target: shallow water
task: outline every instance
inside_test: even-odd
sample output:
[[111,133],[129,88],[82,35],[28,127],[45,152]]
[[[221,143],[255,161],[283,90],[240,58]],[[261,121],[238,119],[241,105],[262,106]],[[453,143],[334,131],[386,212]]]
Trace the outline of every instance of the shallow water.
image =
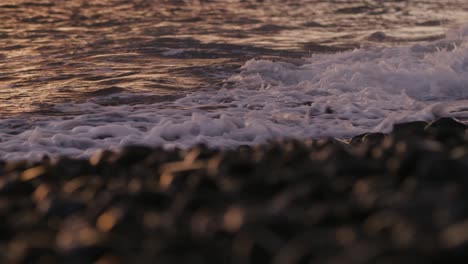
[[[304,56],[314,52],[333,52],[364,45],[393,45],[405,42],[439,38],[450,28],[467,20],[468,2],[464,1],[383,1],[170,1],[119,1],[115,0],[73,1],[44,1],[8,0],[0,5],[0,12],[3,26],[0,30],[0,114],[32,112],[51,112],[50,104],[67,101],[83,100],[94,96],[124,91],[131,92],[148,92],[160,95],[183,93],[194,89],[219,87],[218,82],[230,75],[230,71],[251,58],[283,57],[287,59]],[[384,32],[391,37],[384,37],[374,32]]]
[[439,116],[467,117],[464,108],[468,93],[468,58],[466,30],[462,26],[468,19],[468,1],[306,1],[149,1],[85,0],[79,1],[7,1],[0,4],[3,25],[0,29],[0,155],[4,158],[39,157],[44,154],[88,155],[98,148],[113,148],[128,144],[145,144],[183,147],[199,142],[221,147],[260,143],[275,137],[345,137],[365,131],[388,131],[393,123],[416,119],[430,120]]

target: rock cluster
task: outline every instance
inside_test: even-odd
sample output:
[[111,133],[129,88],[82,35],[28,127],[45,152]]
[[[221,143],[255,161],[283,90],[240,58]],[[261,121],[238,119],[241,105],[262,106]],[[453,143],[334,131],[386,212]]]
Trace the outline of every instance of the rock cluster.
[[332,139],[298,141],[284,140],[256,146],[242,146],[232,150],[216,150],[200,145],[187,150],[167,150],[136,146],[123,149],[120,153],[103,151],[86,160],[75,160],[64,157],[54,161],[47,159],[37,162],[0,162],[0,263],[189,263],[193,264],[224,263],[289,263],[465,263],[468,256],[468,141],[466,125],[454,119],[443,118],[430,123],[414,122],[395,125],[392,134],[373,133],[357,136],[347,141]]

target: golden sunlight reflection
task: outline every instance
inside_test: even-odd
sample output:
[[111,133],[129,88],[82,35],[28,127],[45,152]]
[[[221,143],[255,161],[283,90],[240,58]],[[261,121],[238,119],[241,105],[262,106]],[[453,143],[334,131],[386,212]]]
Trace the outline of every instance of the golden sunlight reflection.
[[[449,1],[441,10],[435,1],[411,3],[402,2],[358,1],[335,3],[315,0],[276,2],[280,0],[260,1],[242,1],[234,0],[221,2],[196,0],[174,1],[151,1],[139,0],[127,1],[105,0],[60,1],[46,0],[36,1],[20,0],[10,0],[1,2],[2,26],[0,30],[0,116],[22,113],[53,114],[61,115],[59,111],[53,107],[55,103],[84,101],[94,96],[116,92],[139,93],[144,92],[159,95],[183,94],[190,90],[204,88],[219,88],[222,80],[228,76],[247,60],[253,58],[290,58],[306,56],[313,52],[334,52],[358,47],[368,41],[367,36],[382,31],[388,37],[377,45],[393,45],[406,42],[434,39],[443,35],[447,28],[463,23],[468,17],[462,6],[466,6],[467,2]],[[431,10],[430,15],[423,10]]]

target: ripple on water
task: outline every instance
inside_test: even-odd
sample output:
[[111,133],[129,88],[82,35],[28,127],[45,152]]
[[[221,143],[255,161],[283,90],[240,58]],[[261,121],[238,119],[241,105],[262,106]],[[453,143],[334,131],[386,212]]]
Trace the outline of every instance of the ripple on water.
[[[395,45],[401,42],[427,41],[442,35],[447,28],[466,20],[467,1],[426,1],[422,2],[380,1],[367,1],[361,0],[333,2],[314,0],[298,1],[230,1],[226,2],[204,1],[110,1],[59,1],[47,0],[35,2],[24,0],[12,0],[0,5],[3,27],[0,31],[0,90],[0,114],[4,116],[8,114],[39,111],[37,102],[48,104],[61,103],[69,101],[82,102],[94,93],[98,94],[118,86],[126,91],[152,93],[160,95],[184,94],[195,89],[220,87],[220,81],[230,75],[247,60],[253,58],[287,59],[300,57],[319,52],[338,52],[365,44],[367,35],[375,45]],[[386,37],[375,39],[375,32],[382,32]],[[418,31],[406,32],[405,28],[419,27]]]

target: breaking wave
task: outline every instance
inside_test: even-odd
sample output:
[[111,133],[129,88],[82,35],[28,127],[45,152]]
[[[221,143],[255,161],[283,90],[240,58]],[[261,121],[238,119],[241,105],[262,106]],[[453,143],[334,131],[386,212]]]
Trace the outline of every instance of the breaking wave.
[[[302,138],[347,137],[366,132],[389,132],[395,123],[416,120],[431,120],[440,116],[451,116],[463,119],[468,119],[468,27],[447,33],[446,39],[416,45],[381,48],[365,48],[334,54],[318,54],[304,59],[299,63],[263,60],[251,60],[246,62],[239,73],[227,79],[225,87],[218,90],[197,91],[171,102],[135,105],[104,106],[99,102],[106,100],[111,102],[119,97],[131,97],[136,95],[121,93],[92,99],[85,103],[77,104],[68,103],[54,106],[65,115],[58,117],[19,117],[0,120],[0,157],[6,159],[36,159],[43,156],[68,155],[75,157],[88,156],[97,149],[106,148],[117,149],[122,146],[132,144],[171,147],[186,147],[199,143],[220,147],[233,147],[238,145],[263,143],[271,139],[287,137]],[[71,115],[77,112],[84,113],[79,115]]]

